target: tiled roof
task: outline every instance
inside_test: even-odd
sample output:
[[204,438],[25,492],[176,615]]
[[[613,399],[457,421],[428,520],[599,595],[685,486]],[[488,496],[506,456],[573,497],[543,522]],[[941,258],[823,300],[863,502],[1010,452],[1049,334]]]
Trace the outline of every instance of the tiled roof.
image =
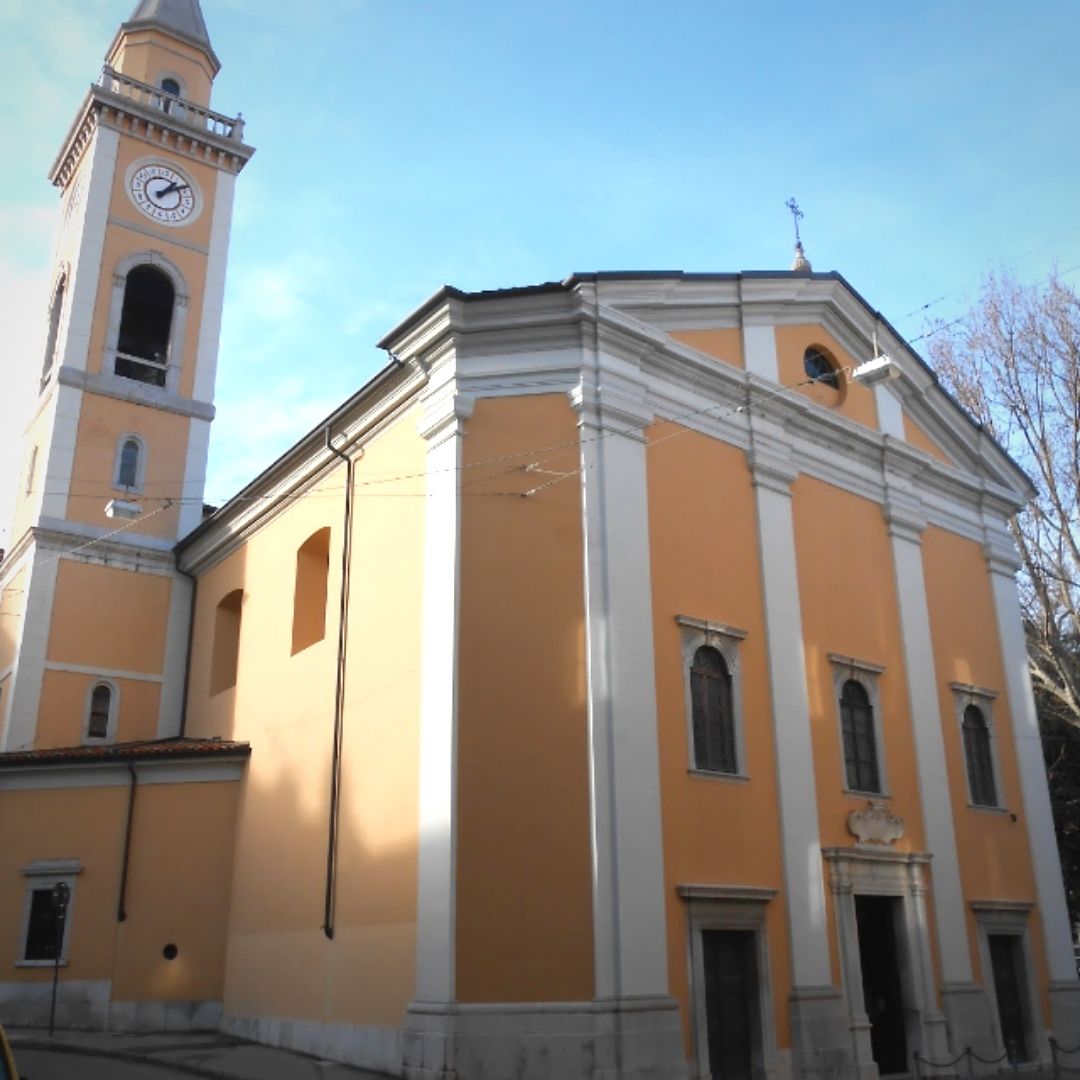
[[229,756],[250,757],[250,743],[214,739],[178,738],[110,744],[88,745],[0,753],[0,769],[22,766],[41,765],[94,764],[169,759],[193,759]]

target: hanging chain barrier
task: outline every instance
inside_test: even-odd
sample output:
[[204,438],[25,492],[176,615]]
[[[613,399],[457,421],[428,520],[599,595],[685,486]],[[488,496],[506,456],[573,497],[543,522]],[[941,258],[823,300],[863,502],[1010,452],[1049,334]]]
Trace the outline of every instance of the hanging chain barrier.
[[1080,1045],[1070,1048],[1063,1046],[1052,1036],[1048,1039],[1050,1047],[1054,1080],[1062,1080],[1066,1076],[1073,1076],[1080,1072],[1080,1059],[1071,1064],[1061,1062],[1061,1057],[1080,1054]]
[[[912,1056],[916,1080],[927,1080],[931,1077],[944,1076],[960,1076],[961,1068],[952,1068],[966,1062],[966,1075],[969,1080],[974,1080],[976,1073],[975,1067],[976,1062],[989,1066],[1007,1064],[997,1070],[999,1074],[1009,1070],[1014,1077],[1018,1074],[1019,1064],[1016,1055],[1007,1051],[994,1058],[986,1058],[976,1053],[971,1046],[964,1048],[957,1057],[946,1061],[934,1061],[914,1052]],[[924,1073],[924,1069],[935,1070],[929,1073]],[[1057,1080],[1057,1073],[1055,1069],[1055,1080]]]

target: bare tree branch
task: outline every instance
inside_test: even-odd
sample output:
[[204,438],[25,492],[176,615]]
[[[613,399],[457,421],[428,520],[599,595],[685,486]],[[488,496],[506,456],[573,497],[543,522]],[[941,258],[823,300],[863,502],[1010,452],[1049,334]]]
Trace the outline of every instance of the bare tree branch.
[[1080,403],[1080,295],[1055,277],[1042,287],[1025,287],[1009,276],[988,276],[978,302],[965,318],[936,326],[929,336],[929,351],[935,368],[959,401],[1006,449],[1030,475],[1039,492],[1031,506],[1014,520],[1013,529],[1023,566],[1019,583],[1028,637],[1032,677],[1038,692],[1057,703],[1057,716],[1080,731]]

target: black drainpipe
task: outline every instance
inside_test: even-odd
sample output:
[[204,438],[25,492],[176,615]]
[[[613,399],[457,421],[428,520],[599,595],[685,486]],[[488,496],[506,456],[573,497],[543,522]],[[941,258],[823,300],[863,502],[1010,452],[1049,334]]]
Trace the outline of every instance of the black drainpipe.
[[346,483],[344,508],[340,594],[332,756],[330,790],[323,932],[328,939],[334,939],[337,862],[337,851],[340,804],[346,648],[351,548],[353,481],[354,462],[352,458],[332,445],[330,426],[326,430],[326,448],[346,463]]
[[127,920],[126,897],[134,816],[137,782],[137,777],[134,764],[129,762],[128,766],[130,777],[130,781],[122,862],[117,917],[119,923]]
[[191,583],[191,598],[189,614],[185,664],[183,683],[179,737],[184,738],[186,731],[186,722],[193,651],[198,579],[192,574],[181,568],[177,559],[177,572],[188,579]]

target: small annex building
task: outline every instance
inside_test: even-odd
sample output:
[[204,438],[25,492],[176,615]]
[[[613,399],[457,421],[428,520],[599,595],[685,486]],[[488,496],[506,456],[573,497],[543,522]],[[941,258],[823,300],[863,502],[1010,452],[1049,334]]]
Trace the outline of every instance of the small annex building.
[[[1008,520],[1032,494],[1027,477],[955,404],[914,350],[839,274],[797,270],[741,273],[585,273],[542,285],[468,293],[446,286],[385,336],[386,368],[205,521],[202,504],[234,183],[252,153],[241,122],[209,108],[217,62],[197,0],[142,0],[119,31],[50,172],[63,198],[39,397],[29,424],[11,547],[0,567],[0,1023],[44,1024],[58,947],[60,1025],[127,1030],[214,1028],[415,1079],[869,1080],[913,1071],[915,1053],[940,1062],[970,1045],[984,1057],[1048,1063],[1051,1039],[1080,1043],[1080,996],[1026,660]],[[60,881],[71,895],[62,928],[50,899]]]

